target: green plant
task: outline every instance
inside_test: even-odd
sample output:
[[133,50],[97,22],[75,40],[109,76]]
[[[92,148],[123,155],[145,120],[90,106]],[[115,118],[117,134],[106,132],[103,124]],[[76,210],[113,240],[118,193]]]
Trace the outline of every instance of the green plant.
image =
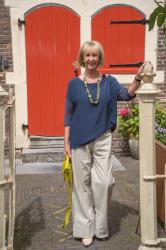
[[156,22],[159,28],[162,28],[164,35],[164,44],[166,48],[166,2],[164,1],[158,1],[154,0],[154,1],[157,5],[157,6],[151,14],[149,18],[149,31],[153,29]]
[[[132,104],[131,107],[124,108],[119,111],[118,124],[118,132],[125,138],[130,139],[128,138],[133,138],[137,140],[139,139],[139,105],[137,104]],[[158,104],[157,103],[155,110],[156,108],[155,121],[155,138],[159,140],[161,142],[165,144],[166,144],[166,109],[160,105]]]
[[139,136],[139,107],[137,104],[133,104],[130,108],[124,108],[119,111],[120,115],[118,118],[118,131],[123,137],[128,138],[133,138],[137,140],[138,140]]
[[156,108],[156,116],[154,117],[156,117],[155,121],[156,119],[156,124],[155,135],[156,139],[157,139],[164,144],[166,144],[166,109],[162,108],[161,106],[157,105]]

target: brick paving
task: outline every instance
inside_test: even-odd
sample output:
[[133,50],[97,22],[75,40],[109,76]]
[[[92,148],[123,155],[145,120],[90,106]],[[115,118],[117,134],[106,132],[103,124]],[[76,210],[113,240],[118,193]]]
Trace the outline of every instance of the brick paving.
[[[86,249],[82,245],[80,241],[72,238],[72,229],[71,224],[63,231],[60,226],[63,219],[67,202],[67,195],[66,188],[61,173],[58,171],[53,174],[35,174],[17,175],[16,180],[17,185],[16,200],[16,218],[15,227],[14,250],[63,250],[67,249],[72,250]],[[110,202],[110,212],[109,217],[110,235],[109,239],[105,241],[99,241],[95,239],[93,245],[87,248],[90,250],[121,250],[136,250],[140,244],[140,227],[136,232],[139,216],[139,162],[129,157],[118,156],[119,160],[126,169],[123,171],[114,171],[114,175],[116,180],[116,184],[114,188],[112,199]]]

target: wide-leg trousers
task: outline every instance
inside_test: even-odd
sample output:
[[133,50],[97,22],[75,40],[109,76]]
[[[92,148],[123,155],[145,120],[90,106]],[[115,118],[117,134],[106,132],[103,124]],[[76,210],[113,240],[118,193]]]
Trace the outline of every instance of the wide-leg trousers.
[[114,183],[114,179],[112,173],[111,149],[112,137],[111,130],[107,130],[104,134],[93,141],[76,149],[72,149],[73,182],[73,207],[72,211],[73,219],[73,237],[80,238],[86,238],[95,236],[98,238],[104,238],[109,236],[108,221],[108,206],[110,201],[112,190]]

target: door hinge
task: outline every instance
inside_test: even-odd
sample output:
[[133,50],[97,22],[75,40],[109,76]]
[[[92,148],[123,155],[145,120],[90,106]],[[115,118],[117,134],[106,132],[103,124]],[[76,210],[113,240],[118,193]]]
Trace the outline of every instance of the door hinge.
[[110,22],[111,26],[113,24],[139,24],[144,25],[149,23],[149,20],[145,19],[140,19],[142,20],[114,20]]
[[28,124],[24,124],[23,122],[22,127],[23,132],[24,131],[29,128]]
[[21,27],[23,26],[21,25],[25,25],[25,20],[21,20],[19,17],[18,22],[18,26]]
[[109,67],[139,67],[144,63],[141,61],[136,63],[133,63],[129,64],[131,63],[125,64],[110,64]]

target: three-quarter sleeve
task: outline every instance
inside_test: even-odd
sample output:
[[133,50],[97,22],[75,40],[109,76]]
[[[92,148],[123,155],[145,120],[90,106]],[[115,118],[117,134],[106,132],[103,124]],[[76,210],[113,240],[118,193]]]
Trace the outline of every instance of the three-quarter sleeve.
[[116,82],[117,86],[117,100],[120,101],[129,101],[133,99],[136,95],[132,96],[128,93],[128,89],[122,85],[118,83],[118,81]]
[[64,125],[65,127],[69,126],[70,127],[71,122],[72,118],[72,114],[74,109],[74,107],[72,99],[72,90],[71,83],[70,81],[67,89],[66,98],[65,114],[64,119]]

